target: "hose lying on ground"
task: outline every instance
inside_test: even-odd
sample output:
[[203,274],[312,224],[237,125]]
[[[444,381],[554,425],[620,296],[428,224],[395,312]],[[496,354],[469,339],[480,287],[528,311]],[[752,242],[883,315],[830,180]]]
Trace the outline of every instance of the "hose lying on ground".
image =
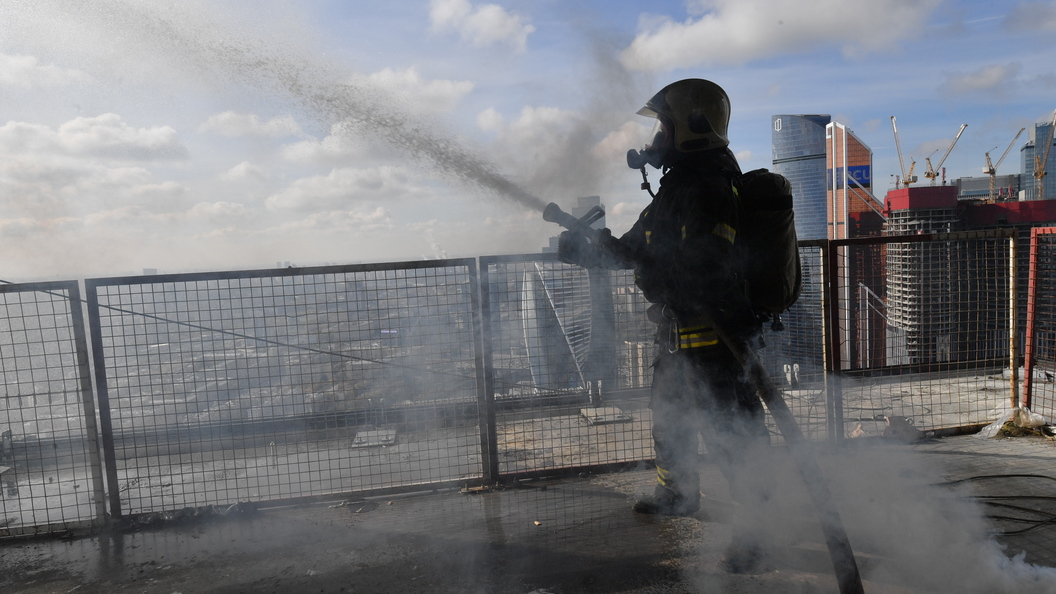
[[800,429],[777,387],[771,379],[758,355],[745,341],[734,338],[732,333],[721,326],[722,316],[712,315],[713,325],[718,335],[743,365],[748,376],[779,428],[799,469],[817,513],[834,568],[841,594],[864,594],[861,578],[844,526],[821,471]]

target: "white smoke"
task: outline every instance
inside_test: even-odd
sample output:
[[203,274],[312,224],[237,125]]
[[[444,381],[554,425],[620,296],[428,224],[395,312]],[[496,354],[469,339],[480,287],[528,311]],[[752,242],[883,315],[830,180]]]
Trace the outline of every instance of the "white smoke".
[[[970,484],[944,485],[944,468],[907,447],[877,446],[823,458],[824,471],[856,556],[866,592],[990,594],[997,592],[1056,592],[1056,569],[1031,564],[1025,551],[1007,550],[994,539],[995,529]],[[813,509],[794,463],[779,464],[773,477],[779,489],[775,504],[766,513],[770,542],[774,547],[778,571],[756,576],[727,575],[713,567],[689,568],[686,576],[705,591],[755,591],[744,587],[753,581],[792,591],[815,592],[835,591],[831,565]],[[700,554],[712,557],[721,554],[724,540],[705,532]]]

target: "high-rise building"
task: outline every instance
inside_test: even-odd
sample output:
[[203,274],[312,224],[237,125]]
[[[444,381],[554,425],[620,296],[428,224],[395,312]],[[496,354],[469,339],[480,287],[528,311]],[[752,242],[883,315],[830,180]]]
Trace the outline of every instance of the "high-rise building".
[[831,116],[823,114],[791,115],[772,115],[773,170],[788,178],[792,187],[797,235],[800,240],[819,239],[834,239],[881,234],[883,204],[872,195],[872,151],[847,126],[832,121]]
[[[873,333],[884,341],[884,365],[946,363],[1007,357],[1008,336],[999,330],[1005,322],[1001,312],[979,306],[956,308],[953,299],[977,303],[998,301],[1002,287],[979,282],[979,267],[988,265],[993,255],[964,256],[965,245],[941,242],[905,243],[888,244],[883,270],[886,311],[884,335]],[[1018,329],[1016,339],[1019,348],[1023,349],[1029,262],[1030,228],[1056,224],[1056,200],[1002,201],[958,201],[958,184],[903,188],[888,192],[886,199],[886,235],[911,235],[1013,227],[1018,231],[1017,256]]]
[[[887,296],[883,301],[886,306],[885,325],[875,327],[872,338],[885,346],[876,352],[883,355],[882,365],[897,365],[948,362],[954,359],[951,338],[954,334],[950,262],[954,260],[947,243],[896,243],[887,246],[883,280],[876,293]],[[954,231],[959,228],[957,205],[957,185],[902,187],[886,194],[886,210],[888,218],[885,230],[886,235],[911,235]]]
[[826,178],[827,162],[826,128],[831,122],[831,115],[772,115],[772,136],[773,158],[772,170],[785,176],[791,182],[797,237],[802,240],[828,238]]
[[[1056,151],[1051,148],[1056,141],[1053,134],[1053,124],[1049,122],[1035,125],[1028,132],[1028,141],[1021,149],[1022,193],[1021,200],[1056,199]],[[1043,177],[1043,193],[1034,174],[1039,166],[1049,174]],[[1047,163],[1040,163],[1046,156],[1047,151]],[[1046,143],[1050,144],[1046,152]]]
[[826,183],[828,239],[839,239],[880,235],[884,218],[882,214],[884,206],[872,193],[872,151],[852,131],[842,124],[834,122],[826,125],[826,152],[827,156]]
[[[838,134],[834,144],[831,116],[823,114],[791,115],[772,115],[773,162],[772,170],[785,176],[791,183],[797,236],[801,240],[832,239],[833,221],[831,217],[835,173],[831,167],[833,150],[838,151],[837,161],[843,163],[844,135]],[[820,377],[824,362],[824,354],[812,331],[822,328],[822,268],[819,254],[809,251],[803,255],[802,270],[803,290],[796,306],[784,316],[790,330],[771,336],[770,357],[780,365],[799,370],[803,377]],[[835,186],[846,186],[842,181]],[[806,329],[800,334],[796,329]]]

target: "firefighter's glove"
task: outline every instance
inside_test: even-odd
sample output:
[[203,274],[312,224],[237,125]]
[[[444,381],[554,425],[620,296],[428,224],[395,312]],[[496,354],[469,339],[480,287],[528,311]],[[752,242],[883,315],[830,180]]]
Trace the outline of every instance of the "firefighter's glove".
[[599,263],[600,257],[596,246],[590,242],[583,233],[576,231],[563,231],[558,238],[557,257],[563,262],[577,265],[587,268],[596,267]]

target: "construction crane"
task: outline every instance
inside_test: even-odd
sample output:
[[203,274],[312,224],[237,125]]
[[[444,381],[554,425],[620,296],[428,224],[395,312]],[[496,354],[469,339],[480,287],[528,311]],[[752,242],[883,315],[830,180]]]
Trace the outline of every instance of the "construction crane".
[[996,198],[996,172],[1008,154],[1012,147],[1026,128],[1021,128],[1017,133],[1004,152],[998,160],[996,164],[992,164],[989,152],[985,153],[986,161],[986,167],[983,168],[983,172],[989,175],[989,188],[988,203],[993,203]]
[[1036,178],[1037,200],[1044,200],[1044,186],[1043,181],[1046,174],[1046,167],[1050,150],[1053,140],[1053,132],[1056,127],[1056,110],[1054,110],[1053,117],[1049,127],[1048,136],[1047,140],[1045,144],[1044,156],[1039,159],[1037,152],[1040,147],[1036,138],[1035,147],[1035,167],[1033,175]]
[[913,173],[915,166],[915,161],[912,161],[908,173],[905,167],[897,129],[896,120],[895,116],[890,117],[898,156],[903,177],[902,178],[902,184],[906,187],[917,181],[917,177]]
[[942,165],[952,150],[967,126],[967,124],[962,124],[957,134],[936,166],[933,169],[930,158],[926,158],[926,162],[927,168],[924,174],[930,181],[930,185],[935,185],[936,178],[939,174],[935,171],[941,169]]

